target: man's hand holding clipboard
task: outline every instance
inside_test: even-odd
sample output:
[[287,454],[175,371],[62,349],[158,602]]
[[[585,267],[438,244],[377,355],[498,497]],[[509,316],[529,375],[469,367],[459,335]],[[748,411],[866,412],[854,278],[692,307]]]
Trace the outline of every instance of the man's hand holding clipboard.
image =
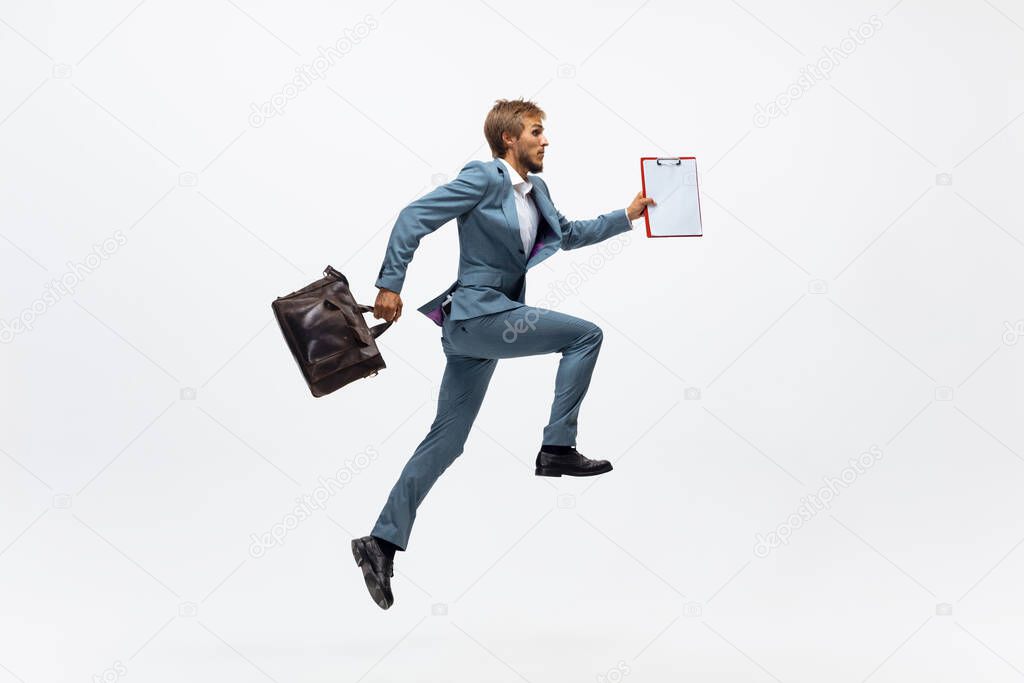
[[647,205],[656,205],[655,199],[648,197],[644,197],[643,192],[639,192],[631,203],[626,209],[628,217],[630,221],[634,220],[645,214]]

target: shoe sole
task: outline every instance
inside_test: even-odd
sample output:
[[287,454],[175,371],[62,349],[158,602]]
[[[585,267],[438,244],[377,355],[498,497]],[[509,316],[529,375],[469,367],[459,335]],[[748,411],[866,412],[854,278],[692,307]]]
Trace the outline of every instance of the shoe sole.
[[357,565],[361,570],[364,578],[364,582],[373,600],[382,609],[388,609],[390,606],[382,590],[374,578],[372,566],[365,559],[361,551],[361,545],[358,539],[351,541],[351,547],[354,559]]
[[558,477],[563,476],[575,476],[579,477],[586,476],[593,476],[612,471],[613,466],[609,463],[607,467],[603,467],[588,471],[574,471],[558,468],[536,467],[534,472],[538,476]]

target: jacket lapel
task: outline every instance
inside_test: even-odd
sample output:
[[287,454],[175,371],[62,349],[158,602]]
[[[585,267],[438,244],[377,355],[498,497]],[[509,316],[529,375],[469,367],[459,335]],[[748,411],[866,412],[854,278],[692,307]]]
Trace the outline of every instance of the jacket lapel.
[[560,225],[553,205],[543,190],[539,190],[539,183],[533,182],[533,192],[534,200],[539,212],[547,223],[552,233],[561,239],[561,234]]
[[499,173],[502,185],[501,195],[502,199],[501,208],[507,222],[508,234],[513,235],[519,235],[518,224],[518,215],[513,194],[513,190],[510,178],[503,164],[500,159],[495,159],[494,164]]
[[[533,186],[531,193],[540,218],[535,242],[531,253],[525,255],[527,269],[541,262],[556,251],[561,241],[561,229],[554,206],[537,180],[528,178]],[[512,240],[511,247],[519,251],[522,246],[519,225],[519,220],[511,180],[504,165],[500,159],[495,159],[494,164],[500,175],[502,186],[502,210],[508,225],[508,234]]]
[[541,262],[556,251],[561,241],[561,229],[554,207],[544,190],[540,189],[541,185],[533,179],[533,189],[531,193],[541,218],[535,243],[531,253],[527,255],[527,270]]

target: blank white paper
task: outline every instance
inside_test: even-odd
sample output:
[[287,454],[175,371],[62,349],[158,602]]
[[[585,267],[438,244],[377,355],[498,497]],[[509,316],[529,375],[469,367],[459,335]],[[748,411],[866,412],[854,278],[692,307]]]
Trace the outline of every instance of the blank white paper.
[[647,207],[651,236],[698,236],[702,234],[697,186],[696,163],[695,159],[662,158],[642,160],[646,196],[655,199],[656,205]]

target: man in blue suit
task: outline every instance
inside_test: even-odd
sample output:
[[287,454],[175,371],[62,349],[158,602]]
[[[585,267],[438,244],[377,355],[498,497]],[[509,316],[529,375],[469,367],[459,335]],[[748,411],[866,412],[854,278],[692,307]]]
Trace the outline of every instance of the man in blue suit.
[[374,601],[385,610],[394,603],[390,585],[395,550],[406,550],[417,508],[438,477],[461,453],[499,359],[560,352],[549,422],[544,430],[535,470],[537,476],[591,476],[612,470],[609,461],[588,459],[575,449],[578,411],[586,394],[602,341],[602,329],[590,321],[524,303],[526,271],[557,251],[595,244],[632,228],[632,224],[654,201],[638,193],[629,206],[588,220],[570,221],[554,207],[545,180],[534,174],[542,172],[547,141],[542,123],[545,114],[533,101],[498,100],[485,119],[484,129],[494,160],[467,162],[455,180],[438,187],[402,210],[392,231],[376,284],[379,289],[373,316],[392,321],[402,316],[401,291],[409,264],[421,239],[454,218],[457,222],[460,246],[459,276],[452,285],[418,309],[441,328],[441,342],[447,361],[439,392],[436,416],[428,433],[405,466],[369,536],[353,540],[351,549]]

